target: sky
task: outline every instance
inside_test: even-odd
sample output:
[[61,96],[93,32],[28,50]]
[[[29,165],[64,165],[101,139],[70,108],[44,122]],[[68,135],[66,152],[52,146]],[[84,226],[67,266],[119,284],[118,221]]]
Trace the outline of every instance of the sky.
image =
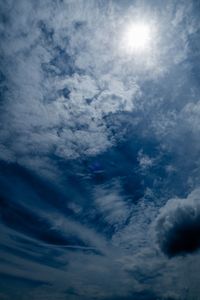
[[[9,300],[200,300],[200,285],[200,104],[200,2],[196,0],[139,0],[48,0],[44,1],[18,0],[2,0],[0,6],[0,202],[0,299]],[[137,41],[133,33],[139,24],[148,29],[148,36],[142,48],[135,46]]]

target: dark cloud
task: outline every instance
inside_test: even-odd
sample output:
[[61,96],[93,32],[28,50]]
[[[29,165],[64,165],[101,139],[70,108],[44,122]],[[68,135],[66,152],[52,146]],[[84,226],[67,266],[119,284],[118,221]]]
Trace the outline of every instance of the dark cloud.
[[159,245],[161,249],[167,256],[172,257],[178,255],[182,255],[190,253],[197,251],[200,247],[200,190],[197,190],[189,195],[187,199],[172,199],[162,208],[157,220],[156,227],[157,236]]

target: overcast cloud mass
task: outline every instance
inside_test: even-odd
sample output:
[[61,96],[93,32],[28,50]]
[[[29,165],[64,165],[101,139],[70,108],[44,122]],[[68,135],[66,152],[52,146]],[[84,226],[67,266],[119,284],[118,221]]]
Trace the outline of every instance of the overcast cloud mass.
[[[196,0],[141,0],[48,0],[44,1],[18,0],[2,0],[0,4],[0,124],[0,299],[5,300],[173,300],[199,300],[200,291],[200,73],[200,2]],[[146,22],[152,30],[151,44],[146,52],[130,53],[123,38],[127,26],[134,21]]]

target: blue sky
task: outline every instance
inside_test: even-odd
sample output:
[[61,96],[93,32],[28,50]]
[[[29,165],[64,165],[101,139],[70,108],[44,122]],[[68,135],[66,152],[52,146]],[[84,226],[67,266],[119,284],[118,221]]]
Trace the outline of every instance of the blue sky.
[[[1,47],[0,64],[1,117],[0,142],[0,186],[1,196],[0,231],[0,299],[8,299],[125,300],[178,300],[199,299],[200,227],[200,138],[200,90],[199,86],[200,72],[200,24],[199,20],[200,6],[198,1],[169,1],[92,0],[20,1],[6,0],[0,4],[1,19],[0,28]],[[147,52],[129,53],[123,37],[130,23],[135,22],[146,22],[152,30],[152,40]]]

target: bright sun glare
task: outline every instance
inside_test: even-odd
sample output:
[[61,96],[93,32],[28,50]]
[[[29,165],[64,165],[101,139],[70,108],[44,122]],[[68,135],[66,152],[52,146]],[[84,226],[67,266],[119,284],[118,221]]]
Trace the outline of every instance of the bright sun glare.
[[125,30],[123,41],[123,47],[126,51],[130,53],[143,51],[148,49],[150,45],[151,39],[151,30],[150,26],[144,23],[131,23],[133,24],[129,24]]

